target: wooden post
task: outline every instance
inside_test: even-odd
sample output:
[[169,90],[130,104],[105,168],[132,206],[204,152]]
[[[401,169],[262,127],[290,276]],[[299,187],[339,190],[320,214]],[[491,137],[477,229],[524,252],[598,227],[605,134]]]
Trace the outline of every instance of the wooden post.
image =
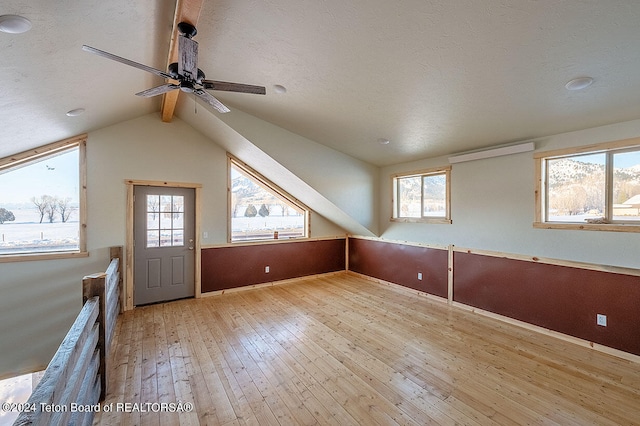
[[448,282],[447,301],[450,306],[453,304],[454,280],[454,254],[453,245],[448,245],[448,277],[447,284]]
[[99,327],[99,335],[98,344],[100,361],[99,370],[101,385],[101,393],[100,400],[104,400],[106,393],[106,379],[108,352],[106,346],[105,329],[106,297],[105,290],[106,274],[99,273],[83,277],[83,305],[89,299],[95,296],[99,296],[99,312],[97,320]]
[[123,285],[123,258],[123,246],[115,246],[110,248],[110,259],[118,258],[119,260],[118,266],[119,276],[118,284],[119,292],[119,302],[120,304],[119,313],[123,313],[125,305],[125,297]]
[[349,271],[349,240],[350,236],[351,235],[347,234],[345,236],[345,271]]

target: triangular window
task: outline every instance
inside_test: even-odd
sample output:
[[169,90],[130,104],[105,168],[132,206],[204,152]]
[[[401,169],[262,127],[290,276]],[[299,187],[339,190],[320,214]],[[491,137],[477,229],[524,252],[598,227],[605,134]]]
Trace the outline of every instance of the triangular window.
[[309,210],[301,203],[246,165],[233,158],[229,157],[229,213],[230,221],[229,242],[236,242],[281,239],[304,238],[308,237]]

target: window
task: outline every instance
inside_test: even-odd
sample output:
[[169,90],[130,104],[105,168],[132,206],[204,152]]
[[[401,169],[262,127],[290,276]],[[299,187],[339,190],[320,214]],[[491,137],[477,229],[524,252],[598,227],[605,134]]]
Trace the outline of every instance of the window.
[[538,174],[536,193],[536,227],[554,228],[607,230],[640,232],[640,139],[635,139],[595,145],[580,148],[540,153],[535,155],[536,169]]
[[308,237],[309,210],[301,203],[290,196],[243,163],[229,156],[229,211],[230,223],[229,242],[300,238]]
[[175,247],[184,246],[184,235],[185,231],[184,212],[184,196],[178,195],[165,195],[147,194],[146,197],[146,248],[167,247]]
[[404,174],[393,175],[393,212],[392,221],[411,222],[451,223],[450,206],[450,174],[451,166]]
[[24,260],[33,255],[37,255],[37,259],[77,256],[79,254],[86,255],[85,236],[85,200],[86,196],[85,159],[86,134],[77,137],[57,142],[5,158],[0,159],[0,185],[2,192],[0,199],[0,261]]

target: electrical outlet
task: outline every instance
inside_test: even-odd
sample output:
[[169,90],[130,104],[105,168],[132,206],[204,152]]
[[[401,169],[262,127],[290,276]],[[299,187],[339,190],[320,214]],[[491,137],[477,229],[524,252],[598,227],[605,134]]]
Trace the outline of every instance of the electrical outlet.
[[602,314],[597,314],[597,318],[596,319],[597,325],[606,327],[607,325],[607,316]]
[[270,268],[269,266],[265,266],[265,273],[269,273],[270,272]]
[[204,231],[203,233],[203,237],[204,239],[208,238],[208,232]]
[[417,278],[418,280],[422,280],[423,278],[423,276],[421,272],[418,272],[417,274]]

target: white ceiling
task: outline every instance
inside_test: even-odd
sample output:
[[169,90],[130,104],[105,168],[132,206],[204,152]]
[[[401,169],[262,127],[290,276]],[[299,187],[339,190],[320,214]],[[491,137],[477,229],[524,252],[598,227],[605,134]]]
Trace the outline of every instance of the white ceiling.
[[[199,66],[210,79],[265,85],[267,96],[213,92],[221,101],[286,129],[376,165],[383,165],[459,152],[632,119],[640,118],[640,2],[636,0],[455,0],[357,1],[335,0],[205,0],[198,26]],[[33,21],[33,30],[21,35],[0,33],[0,157],[159,110],[159,99],[137,98],[134,93],[161,83],[160,77],[81,51],[83,43],[156,68],[165,69],[175,1],[2,0],[0,14],[20,14]],[[585,75],[595,78],[594,84],[581,92],[569,92],[563,87],[568,80]],[[64,112],[82,106],[87,112],[78,118],[67,117]],[[274,84],[287,86],[287,94],[275,94]],[[379,145],[378,138],[391,139],[389,145]]]

